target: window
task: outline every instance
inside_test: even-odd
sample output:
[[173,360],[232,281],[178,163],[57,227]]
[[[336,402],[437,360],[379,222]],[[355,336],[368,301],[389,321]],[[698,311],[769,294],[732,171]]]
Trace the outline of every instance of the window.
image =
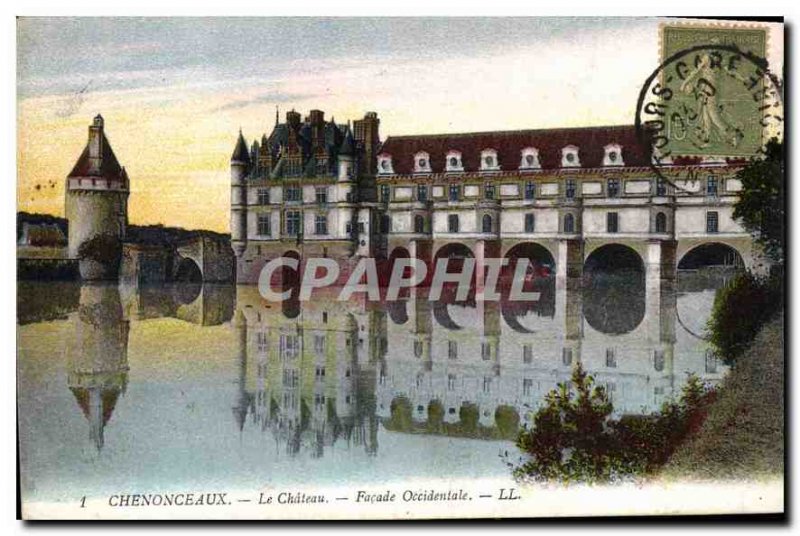
[[535,197],[535,184],[532,180],[525,183],[524,194],[524,200],[533,200]]
[[448,215],[448,232],[455,233],[459,232],[459,219],[458,215]]
[[415,172],[430,172],[430,164],[429,155],[424,152],[420,152],[415,155],[414,159],[415,167]]
[[328,164],[327,158],[321,157],[316,157],[316,175],[319,176],[326,175],[328,172]]
[[460,196],[460,189],[459,185],[455,184],[451,184],[449,188],[449,200],[452,201],[458,201]]
[[667,194],[667,186],[666,182],[663,178],[659,178],[657,179],[656,190],[656,195],[659,196],[666,196]]
[[319,187],[315,189],[316,204],[324,205],[328,203],[328,189],[325,187]]
[[271,236],[271,220],[269,214],[259,214],[257,219],[258,231],[259,236]]
[[257,332],[257,347],[259,353],[266,353],[268,349],[268,337],[266,332]]
[[565,366],[570,366],[572,363],[572,348],[562,348],[562,364]]
[[490,377],[484,376],[483,381],[483,392],[488,394],[491,390],[492,378]]
[[326,339],[324,335],[320,334],[314,334],[314,344],[315,352],[317,356],[324,356],[325,354]]
[[449,373],[448,378],[448,391],[449,389],[451,391],[455,389],[456,380],[456,376]]
[[665,362],[664,351],[657,349],[654,351],[653,360],[654,370],[658,372],[663,371]]
[[327,215],[323,214],[319,214],[315,216],[315,235],[328,235],[328,228]]
[[414,232],[420,234],[425,232],[425,220],[423,216],[419,215],[415,215],[414,220]]
[[463,171],[462,160],[461,153],[457,151],[449,151],[446,156],[446,171]]
[[381,233],[389,233],[391,230],[391,217],[388,215],[382,215],[380,221],[380,229]]
[[481,169],[486,170],[494,170],[499,169],[497,155],[496,151],[493,149],[487,149],[481,152]]
[[457,359],[458,353],[457,341],[448,341],[448,358],[451,359]]
[[393,173],[392,164],[392,160],[390,155],[386,154],[383,154],[378,157],[379,163],[378,165],[380,173]]
[[289,388],[296,388],[299,383],[299,377],[297,369],[283,369],[283,386]]
[[707,233],[718,233],[718,212],[714,211],[707,212],[706,225],[706,229]]
[[484,197],[487,199],[491,200],[495,198],[495,189],[494,185],[490,184],[486,184],[484,187]]
[[616,350],[613,348],[606,348],[606,357],[605,361],[606,363],[606,367],[613,368],[617,368]]
[[713,175],[709,175],[707,179],[706,186],[706,194],[709,196],[718,196],[718,179]]
[[657,212],[655,220],[655,227],[656,233],[667,233],[667,222],[666,215],[662,212]]
[[607,183],[607,196],[614,198],[619,197],[620,193],[620,183],[618,179],[609,179]]
[[390,199],[390,189],[388,185],[381,185],[380,188],[380,200],[383,202],[388,202]]
[[300,234],[301,230],[301,215],[299,211],[288,211],[286,214],[286,231],[287,235],[292,236],[296,236]]
[[619,224],[618,226],[619,220],[619,216],[617,212],[608,212],[607,215],[607,232],[614,233],[618,232]]
[[529,379],[525,378],[527,379],[523,379],[523,395],[528,397],[531,393],[533,383],[533,379]]
[[576,187],[576,183],[574,179],[567,179],[565,182],[565,196],[567,199],[571,199],[575,198]]
[[531,233],[535,232],[535,215],[532,213],[525,214],[524,224],[525,232],[527,233]]
[[567,213],[564,217],[563,232],[566,233],[575,233],[575,222],[574,217],[571,213]]
[[705,373],[717,373],[717,357],[715,352],[711,349],[707,349],[705,353]]
[[523,347],[523,362],[524,364],[528,364],[532,363],[532,359],[533,355],[532,346],[531,344],[525,344]]
[[491,345],[487,342],[482,342],[481,345],[481,352],[482,360],[490,360],[491,358]]
[[485,233],[491,233],[492,231],[493,223],[491,215],[485,214],[482,219],[482,232]]
[[294,360],[299,354],[299,337],[295,335],[281,335],[280,342],[280,347],[281,357],[285,360]]
[[427,185],[418,185],[417,188],[417,200],[420,202],[427,202],[428,198],[428,194]]
[[413,343],[413,350],[414,356],[418,358],[422,356],[423,352],[423,345],[422,341],[416,340]]
[[302,197],[302,192],[300,187],[294,186],[290,186],[285,188],[285,200],[289,202],[296,202],[301,201]]
[[265,188],[257,189],[257,205],[266,205],[270,203],[269,189]]
[[538,150],[532,147],[528,147],[521,151],[521,157],[520,168],[525,169],[540,168],[539,159]]

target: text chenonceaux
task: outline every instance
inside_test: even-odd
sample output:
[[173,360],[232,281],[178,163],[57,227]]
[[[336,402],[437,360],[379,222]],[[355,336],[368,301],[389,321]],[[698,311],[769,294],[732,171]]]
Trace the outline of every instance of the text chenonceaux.
[[[187,492],[176,492],[172,493],[133,493],[113,494],[108,497],[108,505],[112,507],[149,507],[170,506],[174,507],[193,506],[229,506],[236,502],[251,502],[251,500],[237,501],[228,498],[228,493],[213,492],[209,493]],[[471,500],[471,496],[463,489],[436,490],[432,489],[407,489],[399,492],[387,490],[380,492],[357,491],[353,501],[357,503],[378,504],[376,503],[411,502],[466,501]],[[284,491],[274,494],[260,492],[255,504],[260,505],[268,505],[279,504],[284,505],[317,504],[330,502],[329,498],[322,494],[297,491]]]
[[[476,299],[486,301],[498,301],[502,299],[501,287],[501,275],[510,262],[508,258],[486,258],[478,265],[475,258],[463,258],[456,269],[449,265],[450,259],[444,258],[437,260],[431,278],[428,273],[428,266],[423,260],[411,258],[397,258],[393,263],[388,285],[384,285],[386,301],[397,300],[404,289],[411,289],[429,281],[428,296],[429,301],[439,301],[446,286],[455,285],[456,289],[455,296],[457,300],[466,300],[479,274],[483,274],[476,292]],[[281,302],[294,299],[309,301],[314,290],[333,286],[339,281],[341,273],[339,262],[330,258],[309,258],[301,271],[300,259],[290,257],[278,257],[267,262],[261,270],[258,282],[259,291],[262,297],[269,301]],[[340,301],[347,301],[355,294],[364,294],[369,301],[380,301],[382,288],[375,257],[361,258],[349,275],[337,298]],[[509,301],[538,301],[540,292],[524,291],[525,284],[537,276],[536,266],[527,259],[518,259],[510,277],[510,289],[507,296]],[[287,269],[293,274],[299,285],[277,291],[273,289],[272,280],[276,273],[284,274]]]

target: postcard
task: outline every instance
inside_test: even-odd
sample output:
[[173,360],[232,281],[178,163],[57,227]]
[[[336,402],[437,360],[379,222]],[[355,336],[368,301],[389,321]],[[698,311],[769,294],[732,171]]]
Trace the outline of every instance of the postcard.
[[20,17],[17,21],[17,431],[21,515],[24,520],[273,519],[315,520],[434,519],[746,514],[784,513],[784,296],[785,292],[784,27],[782,19],[582,18],[113,18]]

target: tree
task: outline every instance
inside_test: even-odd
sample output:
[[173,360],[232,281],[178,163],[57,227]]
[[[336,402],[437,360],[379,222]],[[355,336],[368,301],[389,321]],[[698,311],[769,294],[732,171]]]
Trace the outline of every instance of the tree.
[[532,429],[522,431],[517,440],[517,447],[530,456],[530,460],[516,470],[516,476],[526,476],[545,481],[558,480],[565,481],[594,482],[611,480],[615,471],[613,455],[613,439],[608,423],[613,408],[603,387],[594,385],[594,381],[579,362],[573,369],[571,382],[562,383],[547,395],[544,406],[536,412]]
[[766,254],[777,263],[782,264],[784,260],[785,234],[785,193],[783,143],[774,138],[767,144],[764,158],[753,160],[735,175],[742,182],[742,189],[739,198],[734,207],[733,217],[741,221],[743,225],[763,247]]

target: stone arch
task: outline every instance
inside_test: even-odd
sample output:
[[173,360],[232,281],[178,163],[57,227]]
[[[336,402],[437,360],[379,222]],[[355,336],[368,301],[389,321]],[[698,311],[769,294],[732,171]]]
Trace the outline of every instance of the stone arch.
[[179,262],[176,268],[174,278],[175,282],[182,283],[201,283],[203,280],[203,276],[201,268],[195,260],[188,257],[184,257]]
[[616,243],[608,243],[595,248],[587,257],[584,266],[583,315],[589,325],[598,332],[609,335],[618,335],[631,332],[643,321],[646,312],[645,263],[639,252],[629,246]]
[[441,258],[457,259],[474,258],[474,254],[470,247],[465,244],[456,242],[451,242],[443,245],[437,249],[434,258],[434,262]]
[[683,270],[694,269],[706,267],[717,267],[744,268],[745,264],[743,255],[732,245],[721,242],[706,242],[688,249],[680,258],[678,262],[678,269]]
[[540,266],[547,269],[548,275],[555,274],[555,260],[554,256],[548,248],[536,242],[519,242],[507,250],[504,256],[510,259],[509,266],[513,271],[515,264],[518,259],[527,258],[536,266]]
[[643,277],[645,272],[645,266],[642,254],[631,246],[613,242],[600,245],[587,251],[584,263],[584,274],[600,269],[611,270],[632,270],[641,271]]

